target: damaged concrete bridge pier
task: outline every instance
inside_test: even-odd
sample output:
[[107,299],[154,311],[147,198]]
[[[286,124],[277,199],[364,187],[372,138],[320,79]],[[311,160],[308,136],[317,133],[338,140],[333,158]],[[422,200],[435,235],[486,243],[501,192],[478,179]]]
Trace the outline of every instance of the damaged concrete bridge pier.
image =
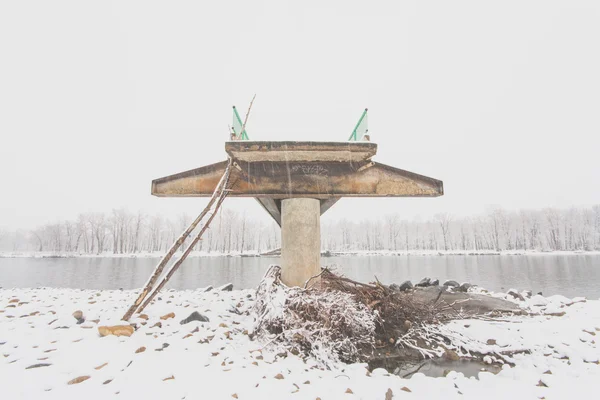
[[[331,142],[260,141],[236,140],[225,143],[225,151],[233,162],[234,168],[231,173],[231,178],[235,183],[227,194],[232,197],[254,197],[281,227],[282,243],[282,281],[289,286],[304,286],[306,282],[320,272],[320,216],[343,197],[434,197],[443,195],[443,185],[442,181],[372,161],[377,149],[377,144],[367,141]],[[152,182],[152,195],[166,197],[211,197],[226,169],[227,160],[195,169],[157,179]],[[310,283],[316,283],[319,279],[313,279]]]

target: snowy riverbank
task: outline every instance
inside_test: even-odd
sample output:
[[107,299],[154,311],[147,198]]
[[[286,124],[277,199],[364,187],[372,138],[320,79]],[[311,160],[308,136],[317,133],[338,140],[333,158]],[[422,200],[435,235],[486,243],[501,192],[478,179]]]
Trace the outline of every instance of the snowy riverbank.
[[[165,252],[149,252],[131,253],[117,254],[106,252],[98,254],[94,254],[71,252],[0,252],[0,258],[158,258],[164,257]],[[192,251],[188,257],[260,257],[259,253],[255,251],[242,253],[236,252],[227,253],[217,252]],[[181,253],[176,251],[175,256],[179,255]]]
[[[361,250],[353,251],[322,251],[322,256],[326,257],[347,256],[489,256],[487,255],[496,256],[500,255],[505,256],[559,256],[582,255],[600,255],[600,251],[552,251],[530,250],[507,250],[503,251],[483,250],[437,250],[433,251],[425,250],[396,251],[388,250],[379,250],[375,251]],[[0,252],[0,258],[159,258],[163,256],[165,252],[148,252],[117,254],[106,252],[98,254],[92,254],[72,252]],[[261,254],[256,251],[221,253],[223,252],[213,252],[195,251],[190,253],[189,257],[279,257],[280,253],[275,250],[268,253]]]
[[545,256],[549,255],[553,256],[576,255],[600,255],[600,251],[551,251],[529,250],[505,250],[501,251],[485,250],[450,250],[446,251],[442,250],[415,250],[403,251],[381,250],[373,251],[361,250],[355,251],[330,251],[324,252],[324,255],[335,257],[333,256],[486,256],[490,255],[495,256]]
[[[145,311],[149,319],[134,318],[137,329],[130,337],[98,336],[98,326],[120,324],[119,319],[134,296],[134,291],[101,291],[41,288],[37,289],[0,289],[0,389],[4,399],[80,399],[132,398],[157,399],[267,399],[399,399],[403,398],[456,399],[538,399],[593,398],[597,393],[597,383],[600,378],[600,347],[597,342],[600,334],[600,300],[574,302],[561,296],[544,297],[536,296],[519,304],[540,316],[509,316],[501,321],[457,320],[446,325],[447,330],[477,345],[480,352],[523,351],[513,356],[514,367],[505,364],[500,373],[480,372],[477,380],[452,371],[442,378],[427,377],[418,371],[406,380],[380,369],[368,373],[365,364],[339,365],[333,370],[321,370],[311,358],[305,361],[290,353],[278,354],[267,345],[250,340],[246,333],[252,329],[253,315],[245,315],[254,304],[254,291],[167,291]],[[181,324],[194,310],[207,317],[211,321]],[[82,310],[85,321],[80,324],[71,314],[77,310]],[[161,319],[170,313],[176,314],[173,318]],[[83,382],[67,384],[77,378]]]

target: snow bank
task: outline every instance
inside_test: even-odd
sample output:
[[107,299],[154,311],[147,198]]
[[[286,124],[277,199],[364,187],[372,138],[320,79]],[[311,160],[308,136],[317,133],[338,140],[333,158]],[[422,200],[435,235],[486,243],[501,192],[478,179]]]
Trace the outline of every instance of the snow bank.
[[[165,252],[149,252],[129,253],[117,254],[109,252],[105,252],[98,254],[93,254],[74,252],[30,252],[0,252],[0,258],[162,258],[165,254]],[[256,257],[260,256],[258,251],[248,251],[243,253],[237,252],[231,252],[227,253],[217,252],[193,251],[187,257],[226,257],[230,256],[235,257]]]
[[348,251],[327,251],[323,253],[328,256],[450,256],[454,255],[459,256],[479,256],[492,255],[515,256],[527,255],[528,256],[537,256],[578,255],[600,255],[600,251],[586,251],[582,250],[572,251],[551,251],[529,250],[503,250],[501,251],[487,250],[400,250],[396,251],[392,250],[350,250]]
[[[323,256],[450,256],[454,255],[459,256],[473,255],[478,256],[490,255],[519,256],[524,255],[533,256],[600,255],[600,251],[550,251],[528,250],[506,250],[502,251],[484,250],[411,250],[407,251],[377,250],[370,251],[366,250],[353,250],[349,251],[322,251]],[[16,251],[14,252],[0,252],[0,258],[161,258],[166,253],[162,252],[148,252],[117,254],[106,252],[99,254],[91,254],[75,252],[38,252],[32,251],[22,252]],[[260,253],[256,250],[241,253],[237,251],[227,252],[216,252],[192,251],[188,257],[278,257],[281,253],[267,254],[271,252]]]
[[[545,298],[546,304],[537,297],[520,303],[538,316],[517,316],[491,320],[473,319],[455,320],[443,326],[447,332],[463,338],[475,350],[487,354],[518,350],[497,375],[481,371],[477,378],[467,378],[461,373],[451,372],[444,378],[432,378],[417,372],[406,380],[380,369],[368,374],[365,364],[336,364],[329,370],[320,369],[316,360],[301,358],[271,347],[267,343],[249,340],[248,333],[253,323],[254,291],[166,291],[146,311],[148,318],[132,318],[137,329],[131,337],[99,336],[97,326],[123,324],[119,319],[135,295],[135,291],[101,291],[41,288],[0,290],[0,391],[3,399],[184,399],[387,399],[417,398],[440,399],[555,399],[596,397],[600,376],[598,336],[600,329],[600,301],[583,301],[555,296]],[[210,321],[181,324],[194,310],[207,317]],[[85,321],[79,323],[72,315],[75,310],[82,310]],[[550,316],[547,311],[561,310],[561,316]],[[67,384],[79,377],[82,383]],[[174,312],[175,318],[160,318]]]

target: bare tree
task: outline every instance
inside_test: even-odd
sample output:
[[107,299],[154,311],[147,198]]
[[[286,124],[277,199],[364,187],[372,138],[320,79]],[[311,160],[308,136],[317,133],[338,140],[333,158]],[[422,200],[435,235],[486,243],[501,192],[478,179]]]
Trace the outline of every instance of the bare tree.
[[448,247],[449,234],[449,230],[450,222],[452,221],[452,217],[447,213],[440,213],[435,215],[435,219],[439,226],[440,226],[444,243],[444,250],[448,252],[449,246]]

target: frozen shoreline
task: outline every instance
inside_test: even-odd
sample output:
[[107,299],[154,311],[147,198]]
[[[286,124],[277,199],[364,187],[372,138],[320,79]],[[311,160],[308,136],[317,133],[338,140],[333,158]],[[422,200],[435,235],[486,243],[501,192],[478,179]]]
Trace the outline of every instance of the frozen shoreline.
[[[358,250],[356,251],[322,251],[322,257],[353,256],[463,256],[563,256],[600,255],[600,251],[549,251],[527,250],[517,250],[495,251],[489,250],[425,251],[418,250],[410,251],[396,251],[386,250],[376,251]],[[45,252],[0,252],[0,258],[160,258],[166,253],[162,252],[149,252],[120,254],[107,253],[95,254],[77,253],[73,252],[69,253]],[[207,252],[195,251],[190,253],[189,257],[263,257],[268,258],[279,257],[279,254],[268,255],[253,251],[241,253],[239,252],[223,253],[219,252]]]
[[[600,334],[600,301],[536,296],[518,304],[541,315],[506,317],[501,321],[474,319],[456,320],[446,325],[448,330],[480,344],[479,352],[491,352],[500,349],[519,349],[527,351],[513,356],[514,367],[505,365],[499,373],[479,372],[478,379],[467,378],[461,373],[451,372],[444,378],[432,378],[417,372],[406,380],[380,369],[368,374],[364,364],[339,365],[333,370],[320,370],[315,360],[304,360],[289,353],[281,354],[262,343],[250,340],[247,334],[253,326],[252,315],[244,315],[254,304],[254,290],[220,291],[216,290],[170,291],[162,293],[161,299],[146,310],[149,319],[132,318],[138,329],[129,337],[99,337],[97,326],[121,324],[120,317],[134,297],[135,291],[103,290],[41,289],[0,289],[0,379],[3,397],[13,399],[23,398],[90,399],[122,398],[171,399],[193,398],[230,399],[290,398],[295,399],[384,399],[389,389],[394,398],[467,399],[495,398],[534,399],[593,398],[600,375],[600,347],[597,342]],[[210,322],[179,323],[194,311],[208,317]],[[78,325],[72,314],[76,309],[83,312],[86,321]],[[69,380],[84,376],[91,377],[79,384],[68,385]],[[176,317],[163,320],[159,319],[172,311]],[[494,339],[495,345],[487,345],[488,339]],[[143,346],[145,351],[136,353]]]
[[390,251],[386,250],[380,251],[368,251],[348,251],[344,252],[336,251],[323,252],[328,256],[417,256],[556,256],[585,255],[600,255],[600,251],[549,251],[527,250],[509,250],[501,251],[483,250],[475,251],[477,250],[422,251],[418,250],[410,251]]

